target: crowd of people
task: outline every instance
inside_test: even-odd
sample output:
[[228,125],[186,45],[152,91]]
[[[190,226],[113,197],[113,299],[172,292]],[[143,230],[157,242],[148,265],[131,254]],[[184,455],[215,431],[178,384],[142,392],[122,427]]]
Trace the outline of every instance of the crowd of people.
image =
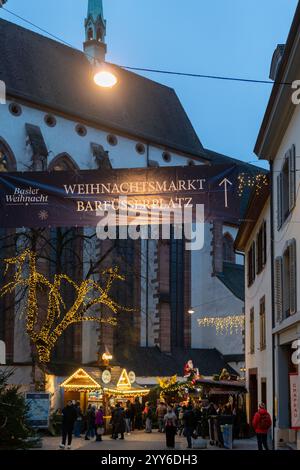
[[[105,416],[103,406],[97,408],[95,405],[89,404],[85,414],[81,409],[79,401],[75,402],[70,400],[61,412],[62,418],[62,441],[60,445],[60,449],[71,448],[73,436],[79,438],[84,435],[85,440],[94,440],[100,443],[105,432]],[[111,419],[109,423],[112,431],[111,438],[115,440],[119,438],[123,440],[125,434],[129,435],[135,429],[141,430],[144,426],[144,422],[148,420],[143,412],[143,406],[137,399],[133,404],[129,400],[124,408],[121,403],[117,403],[115,407],[110,408]]]
[[[200,438],[207,438],[209,434],[209,421],[212,416],[232,415],[233,432],[236,437],[241,437],[241,413],[232,404],[218,405],[214,403],[190,402],[183,404],[167,404],[162,400],[156,405],[148,401],[144,406],[136,399],[133,403],[129,401],[125,405],[118,403],[110,409],[110,420],[111,438],[124,440],[126,434],[130,435],[135,429],[140,430],[144,429],[145,433],[152,433],[154,425],[158,432],[165,434],[167,448],[174,448],[176,435],[186,437],[188,449],[194,447],[194,443]],[[60,446],[63,450],[66,446],[71,449],[73,435],[78,438],[84,435],[85,440],[94,440],[100,443],[105,432],[105,421],[104,410],[102,406],[97,409],[95,405],[89,404],[85,415],[81,410],[80,403],[69,401],[62,411],[62,442]],[[258,413],[254,416],[253,427],[257,435],[259,449],[268,448],[266,436],[270,425],[270,417],[261,403]]]

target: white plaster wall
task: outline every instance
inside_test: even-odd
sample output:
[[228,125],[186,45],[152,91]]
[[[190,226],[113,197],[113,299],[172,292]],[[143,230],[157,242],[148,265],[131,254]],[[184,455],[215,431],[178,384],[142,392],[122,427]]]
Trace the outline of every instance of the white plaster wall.
[[[272,416],[273,410],[272,359],[272,314],[271,291],[271,269],[270,236],[270,200],[268,200],[264,207],[249,239],[246,248],[246,254],[255,240],[259,230],[264,220],[266,221],[267,239],[267,260],[266,265],[262,272],[256,276],[254,283],[248,288],[247,271],[248,271],[247,256],[245,258],[245,312],[246,316],[245,343],[246,367],[246,381],[247,389],[249,386],[249,369],[257,368],[258,396],[258,402],[262,401],[261,392],[261,379],[266,377],[267,385],[267,404],[268,410]],[[259,314],[260,308],[260,299],[265,296],[266,322],[266,350],[260,351],[260,318]],[[255,347],[254,354],[250,354],[250,311],[254,306],[254,311]]]
[[192,302],[195,312],[192,316],[192,348],[215,348],[224,354],[243,354],[243,338],[241,333],[230,335],[221,334],[217,335],[214,327],[200,327],[197,320],[204,317],[223,317],[229,315],[239,315],[243,313],[243,302],[234,296],[217,277],[212,277],[212,259],[211,252],[212,248],[211,244],[212,240],[211,225],[205,222],[205,235],[204,248],[199,251],[193,251],[191,260],[192,286],[191,292]]
[[[47,113],[38,109],[22,105],[22,115],[18,117],[13,116],[8,109],[10,102],[9,100],[6,105],[0,105],[0,137],[4,138],[10,146],[16,158],[18,165],[18,170],[25,171],[30,164],[30,158],[31,154],[26,146],[26,139],[25,124],[28,123],[38,125],[41,129],[47,148],[50,153],[49,158],[49,164],[55,156],[61,153],[68,153],[76,162],[81,169],[95,169],[94,160],[91,153],[90,144],[95,143],[102,145],[106,151],[109,151],[109,156],[113,168],[143,168],[147,167],[147,152],[143,155],[139,155],[136,151],[135,146],[139,141],[136,139],[132,139],[115,134],[118,139],[118,146],[110,146],[107,141],[107,136],[113,131],[106,131],[87,126],[87,136],[81,137],[75,132],[75,127],[78,122],[64,118],[53,113],[57,119],[57,123],[55,127],[51,128],[45,124],[44,117]],[[149,159],[158,162],[160,166],[184,166],[190,161],[190,157],[170,151],[171,159],[169,163],[164,162],[162,154],[165,149],[150,145],[149,148]],[[197,161],[196,164],[202,164]]]

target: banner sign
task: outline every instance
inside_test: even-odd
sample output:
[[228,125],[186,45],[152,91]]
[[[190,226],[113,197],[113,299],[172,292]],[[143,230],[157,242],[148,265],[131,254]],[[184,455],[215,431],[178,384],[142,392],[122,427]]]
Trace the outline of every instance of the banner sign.
[[[43,172],[0,173],[0,227],[11,228],[34,227],[74,227],[95,226],[108,210],[128,212],[129,219],[143,213],[145,217],[144,224],[148,223],[148,214],[152,211],[157,214],[166,211],[192,209],[194,214],[196,205],[202,205],[204,220],[220,219],[235,222],[240,219],[240,207],[243,189],[236,165],[200,165],[191,167],[171,167],[140,169],[126,169]],[[126,224],[126,218],[122,223]]]
[[300,430],[300,378],[299,374],[295,373],[294,374],[290,374],[290,393],[291,415],[291,429]]
[[50,406],[50,393],[25,393],[25,400],[28,405],[27,421],[30,426],[34,428],[38,428],[40,429],[44,428],[48,428],[49,424]]

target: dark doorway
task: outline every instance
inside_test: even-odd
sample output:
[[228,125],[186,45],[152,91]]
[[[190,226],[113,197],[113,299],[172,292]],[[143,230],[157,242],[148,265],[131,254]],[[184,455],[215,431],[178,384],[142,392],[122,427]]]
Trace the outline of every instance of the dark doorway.
[[252,420],[258,408],[258,394],[257,373],[257,369],[250,369],[249,372],[249,385],[250,405],[249,410],[250,414],[249,418],[250,422],[250,426],[251,426]]
[[261,401],[265,404],[267,409],[268,409],[267,396],[267,385],[266,378],[262,378],[261,381]]

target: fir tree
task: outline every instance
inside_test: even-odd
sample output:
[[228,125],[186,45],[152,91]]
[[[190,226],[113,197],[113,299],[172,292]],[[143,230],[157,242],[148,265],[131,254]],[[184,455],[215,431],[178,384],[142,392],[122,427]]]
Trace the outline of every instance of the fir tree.
[[19,387],[8,384],[9,379],[15,371],[11,370],[0,371],[0,448],[22,448],[26,447],[26,439],[30,434],[30,430],[28,426],[26,426],[26,416],[28,408],[27,407],[24,396],[19,392]]

